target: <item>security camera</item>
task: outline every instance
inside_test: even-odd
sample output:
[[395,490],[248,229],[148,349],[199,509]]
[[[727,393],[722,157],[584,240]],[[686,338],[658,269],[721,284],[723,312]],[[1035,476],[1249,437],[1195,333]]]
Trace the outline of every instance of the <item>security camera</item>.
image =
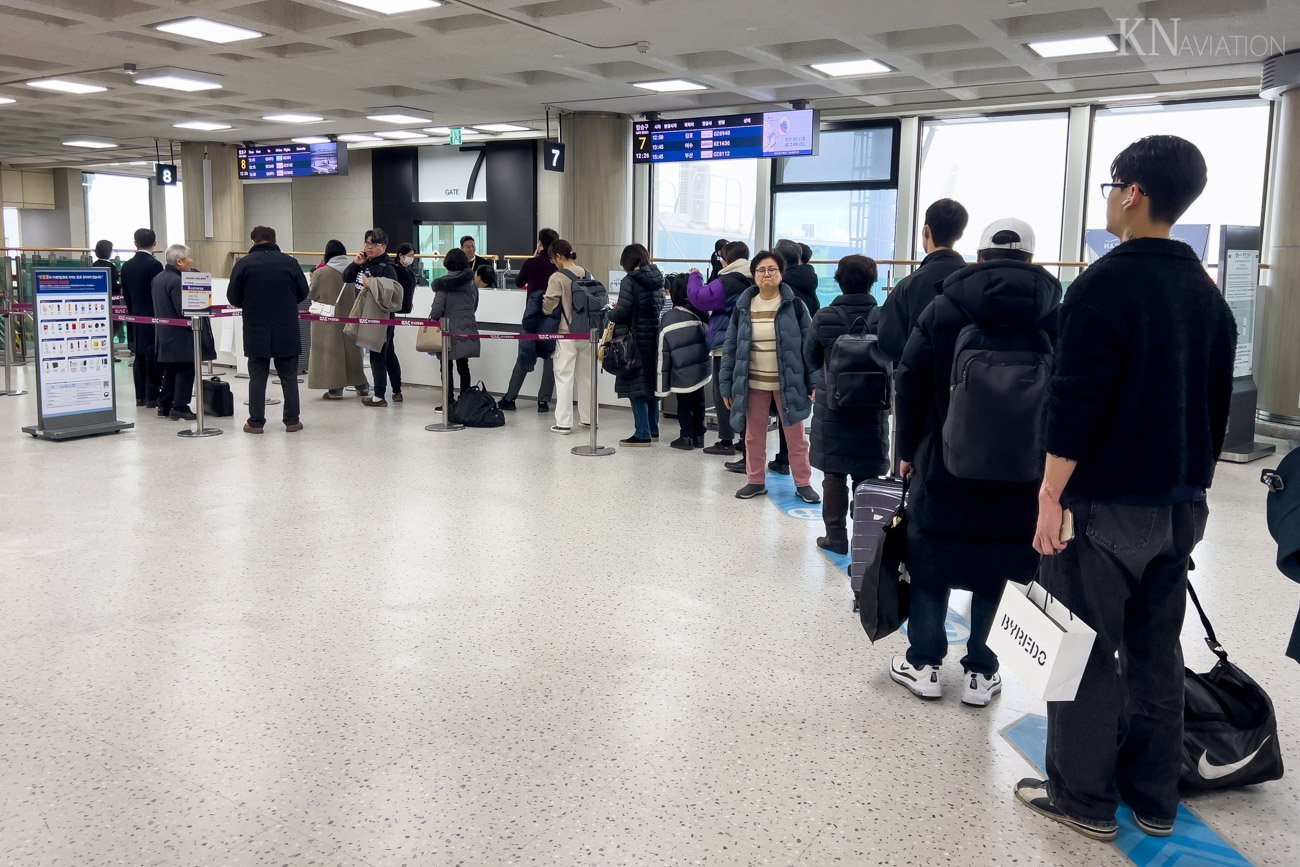
[[137,64],[132,63],[123,63],[122,69],[125,74],[132,76],[136,74],[138,70]]
[[660,112],[654,111],[649,111],[644,113],[644,117],[646,121],[653,122],[660,120],[661,116]]
[[241,142],[242,146],[249,148],[257,146],[257,142],[253,140],[246,140]]
[[808,100],[804,99],[791,100],[791,107],[795,110],[806,110],[810,104]]

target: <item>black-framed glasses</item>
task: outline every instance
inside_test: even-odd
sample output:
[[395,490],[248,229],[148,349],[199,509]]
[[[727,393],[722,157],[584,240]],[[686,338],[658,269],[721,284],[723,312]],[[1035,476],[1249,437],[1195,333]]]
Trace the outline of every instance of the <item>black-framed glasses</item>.
[[[1109,182],[1100,184],[1100,189],[1103,199],[1108,200],[1113,189],[1122,189],[1135,185],[1133,182]],[[1139,193],[1146,195],[1145,191],[1139,184],[1137,187]]]
[[781,273],[780,268],[775,266],[770,266],[766,267],[763,267],[756,269],[755,274],[777,274]]

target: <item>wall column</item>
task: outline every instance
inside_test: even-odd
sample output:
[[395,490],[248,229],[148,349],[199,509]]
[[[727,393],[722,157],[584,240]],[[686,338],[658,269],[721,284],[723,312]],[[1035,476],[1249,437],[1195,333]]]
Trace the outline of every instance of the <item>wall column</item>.
[[[1261,272],[1263,336],[1255,362],[1255,377],[1258,389],[1258,407],[1260,418],[1266,421],[1300,425],[1300,303],[1300,80],[1295,80],[1264,94],[1275,100],[1273,156],[1269,202],[1268,233],[1264,240],[1263,260],[1271,267]],[[1300,62],[1287,64],[1287,79],[1300,70]],[[1300,61],[1300,55],[1287,55],[1269,62],[1294,58]]]
[[611,270],[620,271],[619,262],[623,248],[632,241],[632,188],[631,121],[621,116],[580,113],[565,116],[566,166],[561,197],[562,226],[555,227],[577,250],[580,263],[602,282],[606,281]]
[[[206,271],[216,276],[228,276],[235,260],[229,255],[232,251],[249,249],[250,244],[245,232],[243,189],[237,173],[236,147],[221,144],[183,143],[181,147],[180,177],[185,186],[184,206],[185,241],[194,254],[194,270]],[[211,161],[211,187],[205,190],[204,173],[204,159]],[[212,225],[210,233],[205,225],[206,203],[211,205]]]

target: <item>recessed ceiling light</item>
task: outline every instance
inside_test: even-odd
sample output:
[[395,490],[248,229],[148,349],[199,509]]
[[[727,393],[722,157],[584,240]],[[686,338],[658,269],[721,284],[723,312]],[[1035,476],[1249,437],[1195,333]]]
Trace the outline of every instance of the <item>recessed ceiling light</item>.
[[233,129],[231,125],[227,123],[214,121],[194,120],[172,124],[174,128],[186,129],[204,131],[211,131],[226,130]]
[[865,58],[857,60],[809,64],[812,69],[830,77],[843,77],[885,73],[893,71],[890,67],[874,59]]
[[491,124],[486,124],[476,125],[474,129],[486,132],[504,133],[511,132],[517,132],[534,131],[529,127],[515,124],[503,123],[495,123]]
[[63,140],[62,144],[67,147],[75,147],[97,149],[105,149],[119,147],[116,142],[108,140],[88,137],[77,137]]
[[444,4],[438,0],[339,0],[347,5],[354,6],[388,15],[418,10],[425,10],[439,7]]
[[422,133],[408,130],[390,130],[388,131],[377,131],[375,135],[385,139],[398,140],[425,139],[430,137]]
[[263,120],[270,122],[294,124],[309,123],[315,123],[324,121],[324,117],[316,115],[292,113],[278,113],[263,116]]
[[169,67],[142,71],[133,78],[135,84],[175,90],[185,92],[197,92],[222,88],[222,78],[217,75]]
[[105,92],[107,88],[103,86],[89,84],[63,79],[52,78],[25,82],[29,87],[56,92],[81,95],[93,93]]
[[16,103],[16,100],[12,98],[0,96],[0,105],[11,104]]
[[662,93],[707,90],[707,86],[681,79],[664,80],[633,83],[634,87]]
[[1026,46],[1041,57],[1050,59],[1064,57],[1118,52],[1118,46],[1110,36],[1103,35],[1031,42]]
[[445,126],[437,126],[435,127],[426,127],[423,131],[430,134],[441,136],[446,136],[450,135],[450,128]]
[[154,30],[219,44],[225,44],[257,38],[266,35],[260,32],[199,17],[193,17],[154,25]]
[[1145,93],[1141,94],[1131,94],[1104,96],[1100,97],[1099,101],[1104,103],[1129,101],[1150,100],[1155,100],[1159,98],[1158,94],[1150,93]]
[[399,106],[388,106],[372,109],[366,116],[369,120],[400,125],[424,123],[430,122],[432,118],[426,113],[422,113],[417,110]]
[[381,141],[380,137],[368,134],[350,133],[348,134],[342,134],[338,136],[338,140],[348,142],[366,142]]
[[311,145],[314,144],[324,144],[330,141],[327,137],[321,136],[305,136],[290,139],[294,143]]

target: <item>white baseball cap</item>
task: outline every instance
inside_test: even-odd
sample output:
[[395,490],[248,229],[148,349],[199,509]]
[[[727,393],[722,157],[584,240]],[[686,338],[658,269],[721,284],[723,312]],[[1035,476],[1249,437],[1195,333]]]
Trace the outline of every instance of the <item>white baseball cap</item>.
[[983,230],[977,250],[981,251],[992,249],[1017,250],[1033,254],[1035,249],[1035,235],[1033,230],[1025,221],[1014,218],[1002,218],[992,222]]

